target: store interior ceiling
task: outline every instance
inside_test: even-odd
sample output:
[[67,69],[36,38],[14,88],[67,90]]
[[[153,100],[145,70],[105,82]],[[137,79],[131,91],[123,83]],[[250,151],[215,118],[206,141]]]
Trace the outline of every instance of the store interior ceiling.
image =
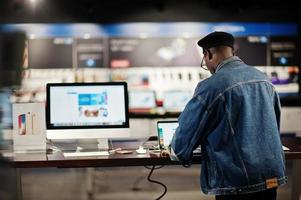
[[259,0],[187,0],[183,1],[167,0],[88,0],[9,0],[0,0],[0,23],[43,23],[66,22],[97,22],[101,23],[120,22],[137,22],[162,21],[240,21],[295,22],[299,23],[301,19],[301,13],[295,1],[291,0],[284,1],[276,0],[267,1]]

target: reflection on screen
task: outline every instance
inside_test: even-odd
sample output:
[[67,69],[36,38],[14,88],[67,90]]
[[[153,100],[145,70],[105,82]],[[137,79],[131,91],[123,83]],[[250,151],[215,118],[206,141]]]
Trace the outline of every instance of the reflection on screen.
[[177,127],[178,127],[178,122],[170,122],[166,123],[158,123],[159,142],[159,145],[162,147],[168,147],[170,144],[173,136],[175,132]]
[[124,94],[124,87],[119,85],[87,85],[85,86],[52,86],[50,89],[50,122],[54,127],[67,126],[92,126],[115,125],[123,125],[126,121]]
[[189,91],[165,91],[163,95],[163,106],[167,111],[170,110],[177,109],[175,110],[181,111],[183,110],[185,106],[192,97],[192,93]]
[[154,91],[130,91],[129,94],[129,108],[134,109],[148,109],[155,108],[156,106],[155,95]]

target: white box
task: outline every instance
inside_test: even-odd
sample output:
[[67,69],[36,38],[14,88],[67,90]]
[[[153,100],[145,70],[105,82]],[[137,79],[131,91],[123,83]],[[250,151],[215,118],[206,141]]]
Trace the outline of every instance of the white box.
[[13,111],[12,115],[13,119],[13,146],[15,152],[22,151],[36,150],[37,151],[46,151],[46,132],[45,109],[45,103],[18,103],[13,105]]

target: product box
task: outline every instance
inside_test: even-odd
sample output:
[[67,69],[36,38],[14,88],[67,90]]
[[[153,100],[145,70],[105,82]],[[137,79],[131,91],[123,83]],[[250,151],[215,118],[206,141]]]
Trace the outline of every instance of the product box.
[[27,151],[31,150],[42,151],[46,151],[46,133],[45,110],[45,103],[17,103],[13,105],[12,109],[13,111],[12,115],[13,119],[13,146],[15,152],[20,151]]

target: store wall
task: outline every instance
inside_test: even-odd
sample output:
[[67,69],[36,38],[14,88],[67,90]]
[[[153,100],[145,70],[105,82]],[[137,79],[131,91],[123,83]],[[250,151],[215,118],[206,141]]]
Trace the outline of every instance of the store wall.
[[[301,16],[300,12],[296,3],[291,0],[285,2],[281,1],[263,1],[255,0],[251,1],[225,0],[217,0],[195,1],[190,0],[182,1],[162,0],[113,0],[109,1],[87,0],[53,0],[49,1],[45,0],[38,0],[34,1],[24,0],[4,0],[0,2],[0,23],[4,24],[13,23],[86,23],[107,24],[129,22],[270,22],[296,23],[300,24]],[[44,84],[45,80],[55,82],[58,80],[64,82],[83,81],[108,81],[106,71],[91,71],[88,69],[80,69],[77,71],[70,69],[38,70],[28,70],[24,73],[25,81],[22,83],[25,88],[18,97],[20,102],[30,102],[32,98],[40,100],[46,99],[42,87],[36,87],[40,84]],[[155,72],[153,77],[162,77],[169,69],[164,68],[159,72],[159,76]],[[115,77],[120,77],[124,72],[119,73],[115,71]],[[300,48],[300,33],[297,39],[299,44],[296,48]],[[293,102],[294,105],[300,104],[299,98],[297,102]],[[300,54],[300,49],[297,49],[298,55]],[[29,2],[37,2],[33,5]],[[31,92],[25,93],[26,89]],[[299,63],[301,63],[300,55],[299,57]],[[34,86],[34,93],[31,88]],[[132,72],[128,69],[127,73]],[[195,85],[194,81],[191,85]]]

